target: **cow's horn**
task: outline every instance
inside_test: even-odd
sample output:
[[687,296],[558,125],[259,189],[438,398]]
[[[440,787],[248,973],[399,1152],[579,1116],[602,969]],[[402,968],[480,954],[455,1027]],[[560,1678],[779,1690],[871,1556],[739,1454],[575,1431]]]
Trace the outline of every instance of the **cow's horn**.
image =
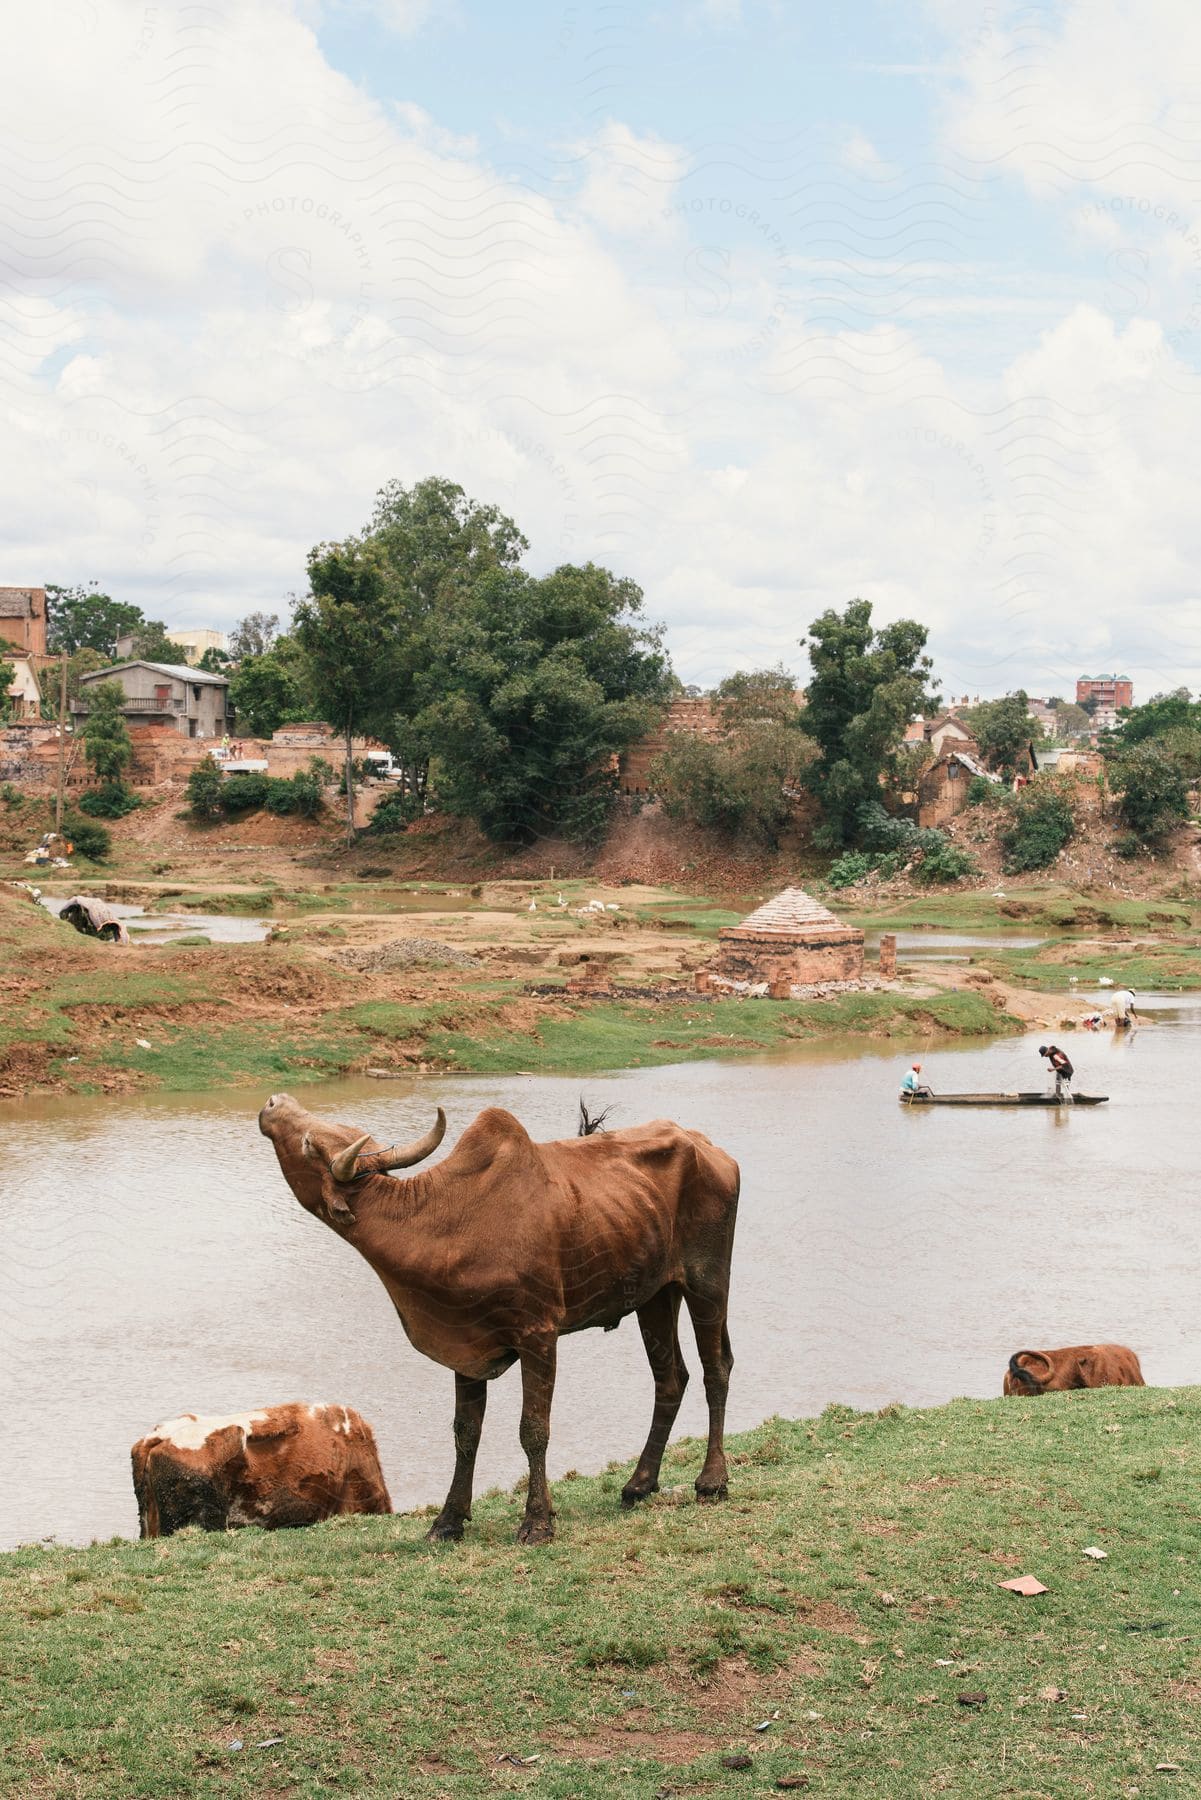
[[358,1156],[364,1145],[371,1141],[371,1134],[366,1132],[330,1160],[330,1171],[335,1180],[345,1183],[353,1180],[358,1172],[357,1167]]
[[385,1151],[375,1153],[362,1159],[361,1172],[382,1172],[411,1166],[425,1159],[439,1146],[445,1134],[447,1123],[444,1111],[440,1106],[437,1110],[435,1123],[423,1137],[403,1146],[394,1146]]

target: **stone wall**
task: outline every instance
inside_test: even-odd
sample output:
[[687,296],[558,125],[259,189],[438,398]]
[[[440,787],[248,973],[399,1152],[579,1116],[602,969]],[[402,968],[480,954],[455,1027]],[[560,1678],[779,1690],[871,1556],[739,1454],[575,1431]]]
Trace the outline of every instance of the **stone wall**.
[[679,733],[709,738],[722,736],[721,724],[709,701],[704,698],[684,698],[671,702],[657,729],[632,747],[620,757],[618,767],[620,791],[629,794],[645,794],[650,792],[649,773],[651,763],[665,748],[669,734]]

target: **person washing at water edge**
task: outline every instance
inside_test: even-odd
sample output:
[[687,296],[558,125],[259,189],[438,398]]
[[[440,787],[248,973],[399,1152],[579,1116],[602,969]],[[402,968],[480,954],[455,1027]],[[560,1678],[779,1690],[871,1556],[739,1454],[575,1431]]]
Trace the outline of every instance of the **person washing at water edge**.
[[916,1061],[901,1079],[900,1097],[904,1100],[911,1100],[916,1097],[931,1097],[932,1091],[929,1086],[920,1081],[922,1065]]
[[1046,1058],[1055,1077],[1055,1099],[1068,1104],[1071,1100],[1070,1085],[1074,1072],[1073,1065],[1065,1052],[1057,1046],[1039,1046],[1039,1056]]
[[1115,1026],[1119,1029],[1126,1029],[1136,1024],[1135,995],[1133,991],[1127,988],[1122,988],[1115,991],[1112,997]]

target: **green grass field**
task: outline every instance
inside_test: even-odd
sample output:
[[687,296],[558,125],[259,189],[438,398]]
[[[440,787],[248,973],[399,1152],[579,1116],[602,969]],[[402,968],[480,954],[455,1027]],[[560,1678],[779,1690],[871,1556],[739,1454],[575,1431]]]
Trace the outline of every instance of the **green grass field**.
[[[631,1515],[616,1504],[626,1468],[557,1483],[558,1540],[532,1551],[512,1542],[521,1501],[497,1493],[482,1500],[461,1547],[425,1547],[425,1516],[343,1521],[298,1532],[183,1536],[155,1543],[31,1549],[0,1557],[0,1792],[27,1800],[351,1795],[428,1800],[514,1793],[566,1800],[770,1793],[790,1775],[828,1796],[1143,1796],[1201,1788],[1201,1609],[1198,1604],[1201,1390],[1116,1390],[863,1415],[832,1407],[817,1422],[773,1420],[732,1442],[730,1501],[714,1508],[692,1501],[700,1444],[670,1450],[661,1495]],[[1025,1600],[998,1586],[1018,1574],[1036,1575],[1049,1591]]]
[[999,890],[1003,897],[985,889],[951,891],[887,904],[858,903],[852,895],[830,892],[824,896],[833,909],[867,929],[1013,930],[1027,933],[1032,929],[1091,931],[1117,928],[1169,934],[1201,927],[1201,906],[1195,896],[1187,899],[1128,898],[1109,892],[1086,895],[1059,885],[1011,887],[1003,878]]

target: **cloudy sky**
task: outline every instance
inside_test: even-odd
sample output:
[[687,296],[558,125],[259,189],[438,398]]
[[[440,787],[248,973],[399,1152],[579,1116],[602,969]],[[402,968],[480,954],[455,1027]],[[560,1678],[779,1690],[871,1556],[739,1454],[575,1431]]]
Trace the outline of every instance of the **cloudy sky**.
[[9,19],[0,195],[0,394],[5,448],[0,582],[95,581],[175,625],[228,625],[252,607],[285,610],[311,544],[360,528],[383,481],[444,474],[511,512],[530,538],[532,567],[593,558],[639,580],[684,678],[709,684],[734,667],[805,662],[796,642],[816,612],[858,596],[925,621],[949,692],[1069,692],[1079,672],[1130,672],[1140,693],[1201,679],[1201,16],[1187,0],[805,4],[793,0],[371,0],[42,0]]

